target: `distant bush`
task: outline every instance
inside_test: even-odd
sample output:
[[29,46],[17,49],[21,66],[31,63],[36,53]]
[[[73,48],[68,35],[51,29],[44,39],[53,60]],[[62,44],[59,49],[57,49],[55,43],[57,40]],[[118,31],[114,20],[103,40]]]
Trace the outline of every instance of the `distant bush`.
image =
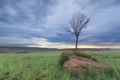
[[85,53],[75,52],[63,52],[60,57],[59,62],[62,67],[64,63],[64,62],[69,59],[70,56],[73,55],[86,58],[96,61],[98,60],[92,56]]

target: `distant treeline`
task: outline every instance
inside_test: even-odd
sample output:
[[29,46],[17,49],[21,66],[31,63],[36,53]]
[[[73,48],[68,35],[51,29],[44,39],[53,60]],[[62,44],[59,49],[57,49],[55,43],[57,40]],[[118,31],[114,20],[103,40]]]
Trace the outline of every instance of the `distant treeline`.
[[[120,51],[120,49],[116,49],[106,48],[84,48],[80,49],[77,49],[77,51],[91,51],[95,52],[96,50],[96,52],[105,51]],[[61,49],[61,51],[75,51],[75,49]]]
[[58,51],[58,49],[56,48],[43,48],[29,47],[0,47],[0,53],[25,53],[36,52],[49,51]]
[[[76,49],[64,49],[50,48],[43,48],[29,47],[8,47],[4,46],[3,48],[1,45],[0,49],[0,53],[24,53],[37,52],[43,52],[48,51],[46,52],[53,51],[73,51]],[[102,51],[120,51],[120,49],[116,49],[104,48],[86,48],[88,49],[84,48],[86,49],[77,49],[77,51],[99,51],[97,52]]]

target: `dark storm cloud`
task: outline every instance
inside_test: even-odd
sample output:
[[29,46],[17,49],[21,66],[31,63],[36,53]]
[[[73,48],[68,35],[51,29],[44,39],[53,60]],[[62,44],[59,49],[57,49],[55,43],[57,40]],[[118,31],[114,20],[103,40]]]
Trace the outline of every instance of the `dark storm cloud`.
[[[120,36],[119,38],[120,30],[120,22],[119,24],[120,18],[119,20],[120,14],[120,1],[118,0],[70,0],[28,0],[30,1],[24,0],[0,0],[0,45],[9,45],[13,45],[14,40],[10,38],[14,37],[15,40],[16,38],[16,42],[14,45],[24,45],[24,44],[29,45],[34,45],[29,42],[28,44],[27,42],[28,40],[32,41],[32,39],[37,40],[33,38],[42,38],[46,39],[45,42],[49,41],[55,43],[53,42],[60,43],[74,43],[74,36],[66,32],[65,31],[62,25],[66,24],[69,20],[72,14],[79,11],[85,13],[89,18],[90,16],[91,20],[87,29],[87,30],[88,31],[83,33],[88,33],[88,35],[80,37],[80,44],[86,44],[105,45],[120,45]],[[25,38],[25,43],[21,43]],[[35,41],[34,44],[35,44],[39,42]],[[11,42],[6,44],[5,44],[6,42]]]
[[42,16],[45,16],[47,12],[46,12],[50,4],[51,6],[53,2],[49,0],[28,0],[30,1],[22,0],[1,0],[0,3],[0,20],[4,22],[9,22],[13,23],[12,22],[16,23],[17,22],[21,23],[24,22],[28,22],[36,20],[40,20],[38,19],[42,18]]

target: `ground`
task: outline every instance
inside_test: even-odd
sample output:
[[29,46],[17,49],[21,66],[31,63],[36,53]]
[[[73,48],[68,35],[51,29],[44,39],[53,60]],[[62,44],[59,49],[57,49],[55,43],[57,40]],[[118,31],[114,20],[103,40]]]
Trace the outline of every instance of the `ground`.
[[[8,54],[0,54],[0,80],[93,80],[94,77],[94,80],[118,80],[120,79],[119,74],[120,76],[120,72],[118,71],[116,71],[115,75],[111,77],[107,75],[103,74],[98,74],[94,72],[88,73],[87,75],[85,74],[81,74],[79,78],[70,77],[72,76],[66,71],[60,67],[58,63],[59,61],[59,57],[61,53],[62,52],[42,52],[40,53],[21,54],[16,54],[12,53]],[[100,61],[110,66],[115,70],[120,70],[120,52],[100,52],[96,54],[101,54],[95,57]],[[91,54],[91,56],[93,52],[86,52],[87,54]]]

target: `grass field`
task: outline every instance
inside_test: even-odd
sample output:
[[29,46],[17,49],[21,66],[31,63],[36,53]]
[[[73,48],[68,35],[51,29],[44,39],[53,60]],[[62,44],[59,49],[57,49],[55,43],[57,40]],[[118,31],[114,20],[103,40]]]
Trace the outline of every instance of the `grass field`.
[[[120,61],[120,52],[100,52],[101,56],[96,57],[98,60],[104,63],[113,68],[115,72],[113,73],[111,70],[110,74],[114,74],[115,75],[110,75],[102,73],[96,72],[97,71],[89,72],[89,70],[87,74],[81,73],[78,78],[71,77],[71,75],[60,67],[58,61],[59,63],[59,57],[61,53],[59,52],[40,52],[42,53],[38,53],[22,54],[13,54],[15,53],[9,54],[0,54],[0,80],[120,80]],[[92,52],[87,52],[87,54],[90,54]]]

